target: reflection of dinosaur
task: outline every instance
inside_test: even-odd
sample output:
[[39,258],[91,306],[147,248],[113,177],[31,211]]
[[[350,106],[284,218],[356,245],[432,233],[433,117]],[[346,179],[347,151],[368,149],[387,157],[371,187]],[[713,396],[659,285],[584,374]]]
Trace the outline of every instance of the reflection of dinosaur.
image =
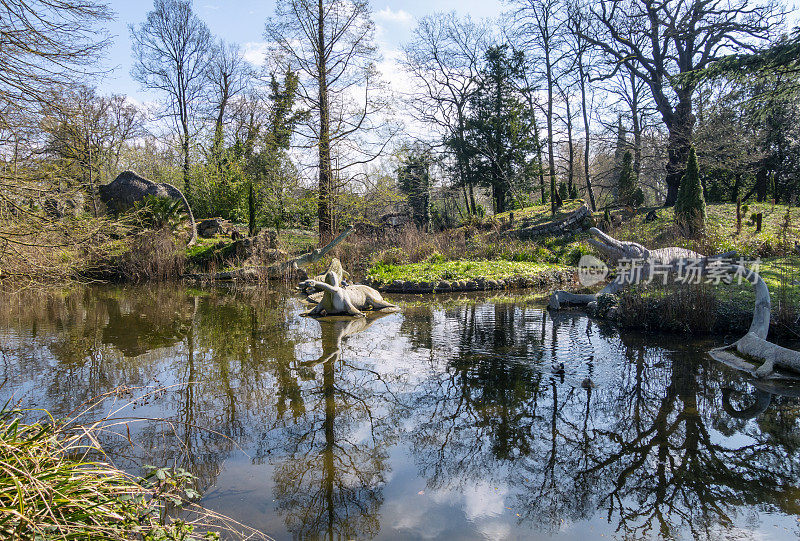
[[[771,313],[769,289],[759,274],[739,264],[724,261],[730,254],[706,257],[682,248],[672,247],[654,250],[649,250],[636,243],[619,241],[592,227],[590,232],[601,240],[590,239],[590,243],[613,262],[624,258],[638,260],[641,271],[636,275],[632,273],[607,285],[600,293],[615,293],[625,286],[631,285],[635,280],[647,280],[657,265],[669,272],[674,272],[687,260],[694,260],[700,275],[705,275],[711,271],[718,275],[738,275],[746,278],[754,286],[756,297],[752,321],[748,333],[736,342],[727,346],[713,349],[709,353],[715,359],[749,372],[758,377],[772,376],[776,367],[785,368],[800,373],[800,352],[779,346],[767,341]],[[597,300],[597,295],[576,295],[562,291],[555,291],[551,297],[550,307],[557,310],[563,303],[586,304]],[[755,371],[752,367],[752,361],[762,363]]]
[[722,388],[722,402],[723,408],[731,417],[745,419],[755,418],[767,410],[774,396],[780,396],[794,398],[800,398],[800,388],[791,381],[754,379],[748,382],[756,389],[751,395],[754,400],[753,404],[740,410],[735,408],[731,402],[732,395],[741,394],[745,394],[730,388]]
[[123,171],[110,184],[98,186],[101,199],[109,209],[115,212],[120,212],[128,208],[150,196],[172,199],[183,203],[191,222],[191,236],[190,245],[197,241],[197,237],[195,220],[190,206],[183,193],[172,185],[167,183],[158,184],[144,178],[132,171]]
[[743,394],[729,388],[722,388],[722,405],[724,410],[729,416],[739,419],[751,419],[758,416],[767,410],[771,402],[772,394],[762,390],[757,389],[753,394],[754,400],[752,404],[741,409],[737,409],[731,402],[731,399],[734,394]]
[[363,316],[363,310],[396,310],[397,306],[385,301],[379,292],[369,286],[361,285],[352,285],[342,288],[339,276],[333,272],[328,272],[325,276],[325,281],[307,280],[303,282],[299,286],[301,290],[311,287],[322,290],[323,294],[322,298],[319,302],[307,315],[314,317],[330,315],[340,315]]
[[320,322],[322,333],[322,346],[323,352],[320,358],[314,360],[301,362],[300,365],[304,369],[300,374],[305,379],[310,379],[314,377],[306,370],[316,365],[330,361],[338,361],[341,355],[343,339],[363,331],[370,327],[376,320],[389,314],[380,312],[376,312],[364,318],[330,318]]

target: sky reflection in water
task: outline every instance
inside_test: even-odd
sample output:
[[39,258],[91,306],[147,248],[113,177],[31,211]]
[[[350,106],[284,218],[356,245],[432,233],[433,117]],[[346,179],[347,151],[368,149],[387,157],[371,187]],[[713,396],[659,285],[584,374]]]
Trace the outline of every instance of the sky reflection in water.
[[761,391],[739,374],[706,358],[707,343],[672,337],[618,333],[576,313],[551,314],[526,298],[405,299],[402,313],[366,320],[317,321],[301,317],[302,303],[286,291],[203,291],[169,287],[90,288],[57,296],[31,292],[3,300],[0,319],[2,397],[65,415],[91,399],[125,386],[87,415],[96,417],[135,400],[116,415],[163,419],[131,422],[132,449],[126,437],[108,436],[106,443],[119,463],[130,468],[143,463],[185,466],[199,477],[205,504],[279,538],[437,539],[640,538],[741,538],[796,539],[800,533],[798,400],[790,389]]

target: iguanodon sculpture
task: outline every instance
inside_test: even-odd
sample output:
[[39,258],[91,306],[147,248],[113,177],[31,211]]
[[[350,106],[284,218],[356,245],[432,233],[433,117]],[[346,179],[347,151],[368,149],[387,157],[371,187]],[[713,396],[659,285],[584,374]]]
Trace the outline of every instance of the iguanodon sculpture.
[[132,171],[123,171],[110,184],[98,186],[100,198],[112,212],[121,212],[150,196],[166,198],[182,202],[191,222],[191,234],[190,245],[197,241],[197,235],[196,226],[192,210],[186,198],[180,190],[168,183],[156,183],[143,177]]
[[318,303],[307,315],[314,317],[320,317],[328,315],[339,315],[364,316],[363,310],[395,310],[399,307],[384,300],[379,292],[367,285],[350,285],[346,287],[341,286],[340,277],[334,271],[328,271],[325,276],[325,281],[307,280],[299,284],[300,289],[314,288],[322,291],[322,298]]
[[[598,229],[592,228],[589,233],[598,238],[588,241],[612,263],[624,259],[638,259],[641,272],[636,278],[645,280],[658,266],[675,273],[683,261],[694,258],[702,276],[710,273],[736,275],[746,278],[754,287],[756,297],[752,321],[748,333],[733,344],[711,350],[709,354],[715,359],[762,378],[773,375],[776,366],[800,373],[800,352],[779,346],[767,341],[771,311],[770,294],[767,286],[759,274],[738,264],[725,261],[731,254],[706,257],[686,249],[675,247],[649,250],[637,243],[620,241],[609,236]],[[597,294],[574,294],[557,290],[550,298],[550,307],[557,310],[563,304],[586,304],[597,301]],[[605,286],[600,293],[616,293],[624,287],[631,285],[634,277],[632,273]],[[759,364],[758,369],[753,369],[753,363]]]

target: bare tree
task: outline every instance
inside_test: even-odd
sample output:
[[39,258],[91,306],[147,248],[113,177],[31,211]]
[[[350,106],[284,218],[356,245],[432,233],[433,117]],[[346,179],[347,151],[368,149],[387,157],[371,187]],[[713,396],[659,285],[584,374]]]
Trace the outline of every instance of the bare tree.
[[361,0],[281,0],[277,3],[275,17],[268,20],[265,35],[272,45],[271,59],[282,73],[295,72],[299,78],[298,91],[303,107],[311,112],[311,120],[305,133],[310,148],[315,148],[318,173],[318,214],[320,242],[325,245],[333,238],[335,230],[335,196],[339,179],[345,170],[370,162],[382,153],[389,138],[377,133],[383,124],[379,116],[386,106],[386,95],[380,96],[380,81],[375,65],[377,51],[374,41],[374,26],[367,1]]
[[26,118],[26,113],[36,112],[41,104],[48,102],[54,88],[70,88],[79,83],[89,74],[98,72],[95,66],[99,56],[108,43],[108,36],[95,25],[99,22],[109,19],[111,14],[105,3],[88,0],[3,0],[0,4],[0,128],[3,132],[3,142],[15,139],[7,131]]
[[190,0],[154,0],[154,9],[147,14],[146,21],[137,26],[129,26],[135,60],[132,75],[143,87],[164,92],[167,97],[167,115],[174,121],[182,151],[183,165],[184,191],[187,198],[192,197],[189,172],[190,160],[190,143],[194,110],[202,94],[204,78],[207,68],[211,39],[211,34],[206,25],[193,13]]
[[648,85],[660,115],[669,133],[665,207],[674,205],[687,160],[695,118],[692,111],[692,100],[698,82],[690,77],[678,77],[704,68],[734,48],[753,50],[758,41],[769,38],[784,16],[775,2],[756,3],[752,0],[695,0],[691,2],[652,0],[598,0],[588,5],[593,20],[581,35],[608,56],[617,69],[625,67]]
[[212,155],[215,161],[220,161],[223,145],[223,130],[227,109],[231,102],[246,91],[252,77],[252,71],[249,64],[244,58],[238,45],[230,44],[221,40],[213,47],[206,73],[206,79],[208,86],[208,106],[214,118],[214,130],[212,144]]
[[568,11],[567,27],[569,32],[568,37],[568,44],[572,59],[572,68],[576,71],[575,75],[580,91],[584,138],[583,160],[584,174],[587,193],[592,211],[596,211],[596,203],[591,181],[590,170],[590,146],[591,142],[590,129],[590,108],[588,90],[592,60],[588,43],[581,35],[585,33],[587,21],[585,13],[577,2],[570,2],[567,7]]
[[565,21],[562,0],[519,0],[515,15],[517,22],[517,30],[523,41],[527,54],[540,58],[547,91],[547,108],[546,113],[551,206],[551,211],[554,215],[560,203],[556,185],[556,178],[554,140],[554,122],[555,78],[558,70],[557,66],[562,60],[564,55],[562,50]]
[[411,40],[404,48],[403,66],[413,78],[415,89],[408,101],[416,119],[429,127],[434,127],[452,152],[458,187],[462,188],[468,213],[474,214],[476,210],[474,183],[465,135],[469,101],[479,87],[479,76],[481,58],[487,47],[488,29],[485,24],[473,22],[469,17],[460,20],[454,13],[431,15],[420,20]]
[[133,139],[145,135],[144,115],[140,109],[128,102],[124,96],[114,95],[110,97],[98,96],[93,89],[83,86],[72,92],[54,92],[48,105],[43,112],[42,126],[47,138],[45,151],[60,160],[60,178],[70,181],[77,180],[90,195],[94,211],[97,216],[96,186],[103,181],[103,175],[116,175],[120,154],[124,145]]

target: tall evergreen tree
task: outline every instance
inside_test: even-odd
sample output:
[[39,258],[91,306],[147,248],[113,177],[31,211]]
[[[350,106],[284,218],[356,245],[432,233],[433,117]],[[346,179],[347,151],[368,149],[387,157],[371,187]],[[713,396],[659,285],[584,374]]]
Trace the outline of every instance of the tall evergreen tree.
[[427,229],[431,219],[431,187],[430,168],[432,159],[429,151],[417,148],[412,148],[407,150],[398,169],[398,186],[401,192],[407,196],[413,219],[418,226]]
[[495,212],[500,213],[508,209],[515,195],[532,187],[530,163],[535,155],[536,147],[531,110],[526,106],[520,93],[518,81],[522,75],[524,57],[521,52],[513,51],[507,44],[490,47],[485,54],[485,65],[480,76],[480,87],[471,100],[471,114],[468,125],[471,143],[476,155],[476,176],[486,185],[491,188]]
[[676,219],[679,225],[684,228],[692,236],[704,228],[706,216],[706,206],[694,147],[692,145],[689,152],[685,176],[681,182],[675,207]]

